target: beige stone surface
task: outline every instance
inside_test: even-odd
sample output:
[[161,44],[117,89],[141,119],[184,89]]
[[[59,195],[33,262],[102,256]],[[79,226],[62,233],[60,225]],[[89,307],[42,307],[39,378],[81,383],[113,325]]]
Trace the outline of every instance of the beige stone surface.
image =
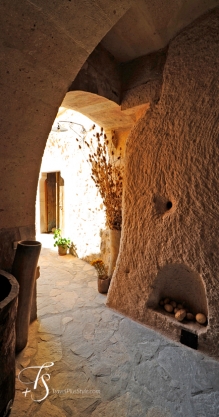
[[49,341],[41,341],[39,342],[37,354],[35,355],[34,360],[37,363],[41,363],[43,357],[44,362],[56,362],[61,360],[62,358],[62,348],[60,339],[56,338],[53,338]]
[[[154,311],[155,306],[149,305],[149,300],[155,296],[158,305],[160,298],[170,296],[161,284],[168,276],[165,268],[172,268],[169,288],[178,287],[179,302],[185,301],[190,292],[194,299],[201,304],[201,310],[208,309],[208,326],[193,330],[199,334],[199,348],[215,356],[219,357],[219,345],[217,336],[219,328],[219,320],[217,309],[219,289],[218,276],[218,236],[219,232],[218,213],[218,122],[217,109],[219,102],[218,75],[219,10],[217,9],[187,28],[170,43],[163,75],[163,84],[161,97],[159,103],[142,117],[129,136],[126,151],[126,170],[124,190],[123,231],[119,258],[108,296],[108,306],[157,329],[179,341],[181,328],[173,321]],[[177,285],[182,267],[188,285],[181,286]],[[167,207],[168,202],[172,202],[172,207]]]
[[56,406],[49,401],[47,399],[46,403],[43,403],[40,409],[35,415],[37,417],[41,417],[45,416],[52,417],[66,417],[66,413]]
[[175,37],[184,27],[208,10],[217,6],[218,0],[208,0],[207,4],[204,0],[190,0],[188,3],[183,0],[172,0],[157,2],[153,2],[149,0],[134,1],[132,6],[107,34],[101,43],[121,62],[126,62],[138,57],[160,49],[167,45],[171,39]]
[[84,91],[69,91],[66,95],[62,103],[66,108],[71,108],[81,113],[86,116],[105,129],[109,129],[124,130],[131,129],[136,121],[135,110],[131,111],[131,115],[121,111],[121,107],[113,101],[99,95],[92,93]]

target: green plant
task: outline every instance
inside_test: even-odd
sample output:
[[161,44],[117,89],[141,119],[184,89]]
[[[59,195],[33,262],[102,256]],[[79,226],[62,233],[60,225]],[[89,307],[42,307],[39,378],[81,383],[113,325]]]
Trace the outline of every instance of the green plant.
[[55,239],[54,247],[59,246],[70,248],[71,244],[71,242],[70,238],[63,238],[61,235],[61,229],[55,229],[53,238]]

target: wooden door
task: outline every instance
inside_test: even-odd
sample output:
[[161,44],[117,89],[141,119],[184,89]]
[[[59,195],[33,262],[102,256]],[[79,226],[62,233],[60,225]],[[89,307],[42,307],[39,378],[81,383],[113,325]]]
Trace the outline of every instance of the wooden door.
[[46,195],[47,215],[47,232],[51,232],[52,228],[56,228],[57,227],[56,220],[57,212],[56,214],[57,207],[56,178],[56,173],[54,172],[52,173],[47,173],[46,188]]

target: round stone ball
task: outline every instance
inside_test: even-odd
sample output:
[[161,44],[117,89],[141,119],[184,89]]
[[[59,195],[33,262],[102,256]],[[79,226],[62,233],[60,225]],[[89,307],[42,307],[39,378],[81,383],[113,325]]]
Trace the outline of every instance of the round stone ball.
[[185,309],[181,309],[177,311],[175,315],[176,320],[180,321],[184,321],[183,320],[186,316],[186,311]]
[[195,318],[196,318],[196,321],[200,324],[205,324],[207,320],[206,316],[204,314],[200,313],[198,313]]
[[173,300],[169,303],[174,307],[172,308],[176,308],[177,307],[177,303]]
[[192,313],[188,312],[187,312],[186,316],[187,320],[191,321],[195,320],[195,317]]
[[169,304],[165,304],[164,307],[164,308],[167,312],[172,313],[173,311],[173,306]]

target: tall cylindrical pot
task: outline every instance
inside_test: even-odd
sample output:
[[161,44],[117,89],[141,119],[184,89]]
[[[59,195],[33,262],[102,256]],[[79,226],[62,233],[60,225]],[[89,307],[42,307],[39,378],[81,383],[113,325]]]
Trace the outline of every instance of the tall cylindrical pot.
[[110,261],[108,273],[108,276],[111,278],[113,274],[115,267],[119,251],[120,246],[121,230],[111,230],[110,228]]
[[12,268],[12,273],[18,281],[20,288],[18,300],[18,307],[16,323],[16,351],[19,352],[26,346],[28,338],[28,331],[30,319],[32,300],[33,293],[35,282],[35,278],[36,270],[41,248],[41,243],[37,241],[19,241],[17,247],[15,257]]
[[6,416],[10,410],[13,403],[15,392],[15,324],[17,309],[17,302],[19,289],[19,285],[16,279],[10,274],[0,269],[0,417]]

